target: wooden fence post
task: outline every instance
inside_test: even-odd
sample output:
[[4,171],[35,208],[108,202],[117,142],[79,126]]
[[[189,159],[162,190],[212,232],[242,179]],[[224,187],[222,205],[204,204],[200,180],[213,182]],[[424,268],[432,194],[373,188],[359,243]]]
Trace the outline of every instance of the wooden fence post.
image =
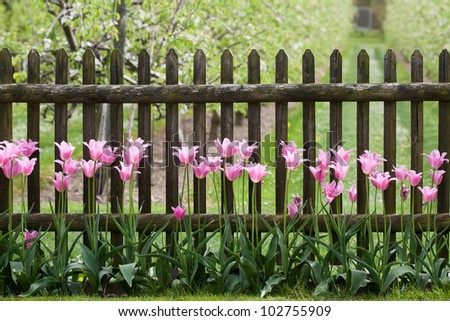
[[[261,134],[261,103],[248,103],[248,142],[249,146],[255,143],[259,149],[253,151],[251,158],[254,163],[260,163]],[[257,51],[254,48],[248,56],[248,84],[260,84],[260,57]],[[252,214],[254,209],[257,213],[261,213],[261,183],[256,185],[255,198],[255,203],[253,200],[253,189],[255,186],[249,178],[248,182],[249,186],[248,191],[248,212]],[[254,202],[255,204],[255,210],[253,207]]]
[[[364,151],[369,149],[369,114],[370,116],[369,102],[357,102],[357,127],[356,134],[358,138],[357,143],[356,156],[358,157],[365,152]],[[357,214],[363,214],[367,212],[368,198],[366,187],[369,182],[368,181],[366,176],[362,171],[361,164],[356,160],[357,170]],[[357,60],[357,83],[369,83],[369,71],[370,63],[368,54],[365,50],[361,50],[358,55]],[[357,246],[363,248],[368,248],[368,235],[362,233],[357,235]],[[362,251],[357,251],[360,256]]]
[[[67,142],[67,125],[68,120],[67,113],[67,103],[55,103],[54,130],[54,141],[60,144],[63,140]],[[64,49],[59,49],[56,54],[55,79],[55,83],[63,85],[68,83],[68,55]],[[60,192],[55,190],[55,209],[59,216],[68,211],[68,203],[67,201],[63,204],[60,204],[61,202]],[[55,145],[55,160],[60,160],[60,153],[59,148]],[[59,172],[62,171],[62,166],[55,162],[55,172]],[[63,191],[64,199],[68,201],[68,191]]]
[[[111,144],[119,148],[119,154],[122,150],[123,138],[123,104],[111,104],[110,108],[111,110],[110,120]],[[112,213],[118,213],[119,211],[123,211],[123,183],[117,170],[111,170],[111,209]],[[110,68],[110,84],[123,84],[123,57],[119,49],[114,49],[111,55]],[[119,232],[111,232],[111,244],[116,247],[123,245],[123,235]],[[113,266],[118,266],[120,259],[120,255],[116,254],[113,258]],[[119,165],[119,159],[117,158],[111,166],[113,167]]]
[[[282,156],[282,150],[281,141],[288,142],[288,102],[279,102],[275,101],[275,129],[276,151],[276,184],[275,188],[276,202],[276,214],[282,214],[286,213],[285,202],[286,168],[285,164],[285,160]],[[275,81],[277,84],[282,83],[288,83],[288,56],[284,50],[279,50],[276,56],[276,70]]]
[[[312,213],[313,209],[317,213],[318,209],[314,208],[316,199],[315,190],[316,183],[312,174],[308,166],[314,166],[316,163],[316,129],[315,106],[315,102],[309,101],[307,102],[303,102],[303,140],[304,142],[303,147],[305,150],[304,158],[309,160],[304,162],[303,173],[303,193],[304,199],[307,203],[304,209],[305,213]],[[305,52],[302,58],[302,68],[303,84],[315,83],[315,62],[313,53],[308,48]]]
[[[423,130],[423,101],[412,101],[411,104],[411,169],[416,171],[418,173],[423,171],[423,141],[424,137]],[[411,57],[411,82],[423,82],[423,57],[419,50],[415,50]],[[417,187],[411,187],[411,196],[415,199],[411,199],[411,203],[412,205],[410,209],[412,215],[422,213],[422,195],[418,189],[418,186],[423,186],[422,179]],[[411,240],[411,252],[417,251],[415,252],[419,255],[421,250],[417,245],[415,240]],[[422,240],[422,234],[417,232],[417,236]],[[415,261],[414,257],[410,257],[411,262]]]
[[[12,138],[12,103],[0,103],[0,142],[5,140],[10,141]],[[4,48],[0,53],[0,84],[8,84],[13,82],[13,78],[12,57],[8,49]],[[9,182],[9,181],[4,175],[2,171],[0,174],[0,212],[4,212],[8,211]]]
[[[220,118],[221,126],[221,142],[225,137],[233,141],[234,137],[233,133],[234,123],[233,103],[221,103],[221,109]],[[229,49],[225,49],[221,56],[221,84],[233,84],[233,55]],[[233,205],[232,182],[225,177],[225,170],[222,173],[222,213],[226,214],[226,215],[233,212]],[[226,163],[233,161],[230,159],[223,159],[223,168],[226,169]]]
[[[441,153],[444,152],[450,153],[450,101],[439,101],[439,114],[438,137],[438,148]],[[449,177],[450,179],[449,170],[450,168],[449,163],[444,162],[440,169],[445,171],[442,182],[438,188],[438,200],[437,213],[448,213],[449,209],[449,200],[450,184]],[[439,57],[439,82],[450,82],[450,55],[447,50],[443,50]],[[449,256],[448,239],[448,231],[437,240],[437,247],[443,246],[442,250],[438,253],[439,257],[444,258],[448,260]],[[443,242],[447,242],[444,246]]]
[[[31,213],[40,213],[40,159],[40,155],[39,151],[35,151],[30,157],[30,159],[35,158],[36,162],[33,172],[28,177],[27,184],[28,211]],[[27,103],[27,138],[39,143],[40,143],[40,103]],[[40,84],[40,57],[38,52],[34,49],[30,51],[28,58],[28,69],[27,71],[29,84]]]

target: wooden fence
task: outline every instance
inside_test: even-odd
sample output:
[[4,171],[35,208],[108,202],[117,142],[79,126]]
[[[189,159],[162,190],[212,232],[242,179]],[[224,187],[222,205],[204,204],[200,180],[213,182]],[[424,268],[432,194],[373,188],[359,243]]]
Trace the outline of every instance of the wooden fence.
[[[276,84],[260,84],[260,56],[254,49],[248,57],[248,84],[233,84],[233,55],[226,49],[221,56],[221,84],[206,85],[206,57],[200,49],[194,56],[194,77],[192,85],[178,85],[178,57],[172,49],[166,55],[166,85],[150,85],[150,58],[145,49],[139,54],[138,85],[123,85],[123,58],[119,51],[113,51],[110,58],[110,85],[95,85],[95,57],[90,49],[83,56],[83,85],[68,85],[68,57],[64,49],[56,53],[55,84],[40,84],[40,57],[33,49],[28,56],[28,84],[14,84],[11,54],[4,48],[0,54],[0,141],[12,139],[12,103],[27,103],[27,138],[40,142],[40,103],[55,103],[55,142],[67,140],[67,103],[83,103],[83,141],[95,138],[95,103],[111,103],[111,142],[123,143],[123,103],[138,103],[138,136],[147,141],[151,141],[151,103],[166,103],[166,150],[178,145],[178,103],[193,103],[193,119],[194,143],[204,147],[206,142],[206,103],[220,103],[221,136],[233,139],[233,103],[241,102],[248,103],[248,141],[261,143],[261,102],[275,102],[275,131],[277,148],[275,200],[277,213],[266,213],[265,217],[270,222],[281,222],[284,209],[284,198],[286,179],[285,161],[280,155],[279,142],[288,139],[288,102],[303,102],[303,146],[308,152],[305,158],[316,159],[312,143],[316,141],[315,103],[321,101],[330,102],[329,112],[331,137],[330,146],[337,146],[342,140],[343,102],[357,102],[357,156],[369,148],[369,102],[384,101],[384,145],[385,171],[390,171],[396,163],[396,101],[411,101],[411,168],[423,172],[423,101],[439,101],[438,147],[440,151],[450,152],[450,55],[445,49],[439,56],[439,83],[423,83],[423,57],[417,50],[411,57],[411,83],[396,83],[396,56],[390,49],[384,57],[384,83],[369,83],[369,57],[364,49],[357,56],[357,84],[342,84],[342,56],[336,49],[330,56],[330,84],[315,84],[315,66],[313,53],[307,49],[303,56],[303,84],[288,84],[288,57],[282,49],[276,56]],[[143,162],[138,182],[139,190],[139,201],[145,214],[141,216],[138,229],[142,231],[149,222],[161,227],[168,221],[174,222],[172,215],[152,215],[151,188],[151,168],[148,162]],[[40,215],[40,171],[37,165],[28,182],[28,204],[31,211],[28,222],[30,228],[46,228],[51,225],[50,215]],[[178,205],[178,169],[172,154],[168,151],[166,162],[166,213],[172,213],[171,206]],[[446,172],[438,192],[438,208],[437,229],[450,225],[449,206],[449,165],[444,163],[443,168]],[[397,189],[394,181],[384,193],[386,213],[391,215],[393,231],[399,231],[399,217],[395,214]],[[194,179],[194,213],[206,213],[206,181]],[[365,188],[366,178],[357,162],[357,213],[365,213],[367,197]],[[306,165],[303,174],[303,198],[313,205],[315,180]],[[121,199],[122,183],[117,172],[111,171],[111,200]],[[8,180],[0,174],[0,211],[6,211],[8,206]],[[415,191],[414,198],[417,225],[425,224],[426,216],[421,214],[422,204],[421,192]],[[73,230],[83,230],[83,218],[79,215],[69,214]],[[256,204],[257,211],[261,211],[261,191],[259,186],[256,192],[256,202],[251,201],[253,191],[249,191],[249,206]],[[215,222],[207,228],[217,228],[217,214],[202,214],[205,220]],[[115,244],[121,243],[121,236],[110,224]],[[0,229],[7,229],[7,219],[3,216],[0,220]],[[84,203],[88,201],[87,184],[84,180]],[[111,203],[112,212],[117,213],[118,205],[115,201]],[[233,208],[231,194],[226,201],[229,209]],[[89,151],[84,147],[83,158],[89,159]],[[383,220],[382,215],[374,215],[371,220]],[[357,222],[363,215],[355,215],[351,219]],[[199,155],[205,155],[206,149],[201,147]],[[257,162],[260,156],[256,153],[252,156]],[[105,218],[102,214],[100,224],[104,226]],[[324,231],[325,225],[322,219],[320,225]],[[171,230],[175,224],[169,224],[167,230]],[[304,213],[309,214],[311,209],[307,207]],[[259,229],[264,232],[265,226],[261,224]],[[59,151],[55,148],[55,159]],[[34,156],[39,160],[39,153]]]

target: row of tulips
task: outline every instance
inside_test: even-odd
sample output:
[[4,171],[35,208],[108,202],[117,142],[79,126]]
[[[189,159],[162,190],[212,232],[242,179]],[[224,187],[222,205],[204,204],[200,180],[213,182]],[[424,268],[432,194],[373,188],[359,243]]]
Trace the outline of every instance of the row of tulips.
[[[288,172],[286,187],[284,221],[282,226],[270,226],[252,205],[250,213],[245,210],[245,186],[248,179],[256,186],[270,173],[265,165],[251,162],[258,146],[245,141],[215,140],[217,154],[197,158],[198,146],[174,147],[173,153],[185,171],[178,204],[172,208],[178,229],[168,239],[163,237],[164,228],[137,233],[139,210],[135,211],[133,196],[134,177],[149,145],[139,138],[131,141],[119,151],[103,141],[90,140],[84,143],[90,151],[90,159],[78,161],[71,158],[75,148],[67,142],[55,143],[59,150],[60,169],[52,179],[56,190],[60,192],[59,208],[52,212],[55,227],[56,245],[51,247],[45,241],[46,231],[28,231],[26,225],[27,214],[23,200],[21,224],[14,229],[12,223],[13,203],[10,197],[8,231],[0,235],[0,292],[27,295],[42,293],[55,293],[64,294],[79,293],[106,294],[115,283],[131,294],[174,287],[190,291],[206,287],[216,292],[251,292],[256,290],[264,295],[285,285],[312,288],[316,294],[336,290],[345,290],[353,294],[367,289],[383,293],[393,286],[413,284],[422,289],[450,284],[450,265],[438,254],[449,244],[444,231],[431,231],[429,223],[423,235],[414,229],[414,208],[409,213],[411,219],[403,226],[399,240],[391,240],[390,225],[385,215],[382,234],[377,225],[373,231],[370,216],[378,211],[367,203],[366,216],[355,224],[349,226],[349,214],[333,213],[330,204],[337,198],[341,198],[352,152],[341,147],[336,150],[320,151],[309,169],[316,181],[316,204],[310,204],[313,213],[306,215],[301,214],[308,201],[295,193],[290,201],[288,193],[291,176],[304,162],[303,151],[293,142],[281,142],[281,154]],[[119,206],[119,214],[110,218],[125,239],[122,246],[114,246],[108,236],[108,225],[104,231],[99,228],[99,210],[90,206],[95,196],[95,174],[102,167],[111,167],[119,156],[119,165],[113,168],[129,188],[129,210]],[[394,167],[391,172],[381,172],[379,168],[385,160],[376,153],[366,151],[357,158],[363,172],[367,176],[366,187],[373,186],[375,193],[386,190],[392,181],[400,181],[401,215],[412,188],[419,185],[423,175],[403,166]],[[198,222],[199,229],[193,231],[189,176],[193,173],[199,179],[206,179],[211,174],[219,214],[222,210],[225,214],[219,220],[219,228],[210,234],[205,232],[205,223]],[[20,177],[21,184],[32,173],[36,160],[31,156],[39,151],[36,142],[20,140],[11,142],[4,142],[0,148],[0,165],[12,188],[14,179]],[[73,176],[80,168],[89,180],[89,202],[85,209],[85,231],[73,239],[69,238],[70,222],[65,222],[64,207],[68,203],[64,193],[73,181]],[[445,153],[434,150],[428,156],[432,186],[419,187],[430,218],[437,198],[437,186],[441,183],[445,172],[440,167],[448,160]],[[234,197],[233,209],[227,209],[219,192],[235,194],[235,190],[241,189],[241,196]],[[216,177],[221,172],[232,184],[232,190],[228,192]],[[354,184],[346,190],[352,205],[358,197]],[[319,229],[319,215],[326,221],[327,233],[321,233]],[[246,214],[251,214],[251,227],[247,227],[243,220]],[[267,226],[268,231],[262,234],[257,230],[260,222]],[[233,212],[237,227],[231,228],[231,216]],[[335,179],[330,182],[325,179],[332,172]],[[87,240],[80,242],[81,235],[87,236]]]

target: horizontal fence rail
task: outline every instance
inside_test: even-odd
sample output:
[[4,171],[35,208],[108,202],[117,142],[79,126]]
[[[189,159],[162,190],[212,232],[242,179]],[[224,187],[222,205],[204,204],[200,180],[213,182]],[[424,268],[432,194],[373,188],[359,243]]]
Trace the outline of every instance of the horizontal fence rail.
[[167,103],[227,103],[250,102],[306,102],[310,101],[323,102],[353,102],[376,101],[450,101],[450,83],[392,83],[324,84],[310,83],[308,84],[238,84],[190,85],[167,85],[163,86],[139,85],[68,85],[34,84],[10,84],[0,85],[0,103],[22,102],[27,103]]

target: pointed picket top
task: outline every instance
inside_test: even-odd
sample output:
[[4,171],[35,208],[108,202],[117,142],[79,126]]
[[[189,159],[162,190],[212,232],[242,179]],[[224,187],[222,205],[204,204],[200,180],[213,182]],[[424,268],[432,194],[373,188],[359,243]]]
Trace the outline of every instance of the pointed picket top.
[[450,77],[449,73],[450,69],[450,57],[449,53],[447,49],[443,49],[439,56],[439,82],[446,82],[450,81]]
[[391,49],[390,50],[389,48],[384,56],[384,81],[387,82],[396,82],[397,79],[396,74],[396,56],[395,52]]
[[10,52],[7,48],[3,48],[0,53],[0,83],[8,83],[12,82],[13,78],[12,57],[11,53]]
[[170,85],[171,84],[178,84],[178,56],[176,52],[173,48],[171,48],[166,55],[165,59],[166,65],[166,84]]
[[151,79],[150,72],[150,56],[147,50],[146,49],[142,49],[138,57],[138,83],[141,84],[150,84]]
[[111,55],[110,66],[110,83],[113,84],[123,84],[123,67],[124,63],[123,56],[120,50],[116,48],[112,51]]
[[69,59],[67,52],[63,49],[58,49],[56,53],[56,57],[55,76],[55,83],[58,84],[67,84],[68,82],[68,57]]
[[94,52],[90,49],[86,49],[83,55],[83,63],[82,61],[83,67],[82,66],[83,73],[83,84],[95,84],[95,57]]
[[223,84],[227,84],[233,83],[233,56],[230,50],[229,49],[225,49],[222,54],[221,57],[221,83]]
[[206,82],[206,57],[202,49],[197,49],[197,50],[194,56],[194,84],[205,84]]
[[277,54],[276,57],[276,83],[287,83],[288,81],[288,56],[285,51],[284,49],[280,49]]
[[366,50],[362,49],[359,53],[357,57],[357,82],[360,83],[368,83],[369,81],[370,65],[370,58]]
[[306,48],[305,52],[302,57],[302,65],[303,83],[314,83],[315,81],[315,59],[313,54],[311,50]]
[[260,56],[256,49],[252,49],[248,57],[248,83],[253,84],[261,83],[260,82]]
[[338,49],[335,49],[330,56],[330,82],[333,83],[341,83],[342,81],[342,56]]
[[28,83],[34,84],[38,84],[40,80],[40,56],[37,50],[36,49],[32,49],[29,53],[27,59],[28,57],[28,68],[27,73]]
[[422,82],[423,80],[423,57],[422,53],[418,50],[415,50],[411,56],[411,81],[414,82]]

